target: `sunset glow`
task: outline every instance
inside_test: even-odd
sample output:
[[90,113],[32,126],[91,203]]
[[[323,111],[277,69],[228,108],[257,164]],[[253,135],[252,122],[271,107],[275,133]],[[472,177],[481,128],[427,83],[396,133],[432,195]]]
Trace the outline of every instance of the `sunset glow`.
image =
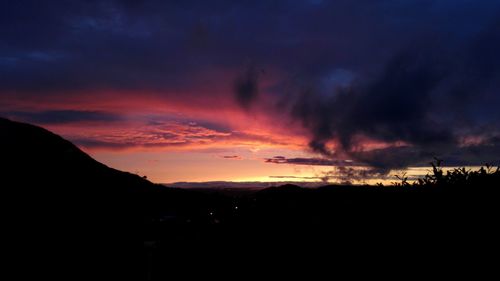
[[218,2],[211,5],[185,5],[159,2],[152,5],[106,1],[103,5],[76,3],[74,9],[63,9],[56,5],[29,9],[14,5],[2,9],[4,35],[0,44],[0,115],[13,120],[36,124],[63,136],[100,161],[112,167],[146,176],[154,182],[167,183],[182,181],[300,181],[364,183],[391,182],[397,170],[419,175],[418,169],[438,157],[448,166],[475,166],[498,161],[500,137],[498,104],[499,68],[498,5],[455,4],[450,0],[413,6],[413,0],[400,4],[370,1],[356,8],[348,1],[303,1],[251,4]]

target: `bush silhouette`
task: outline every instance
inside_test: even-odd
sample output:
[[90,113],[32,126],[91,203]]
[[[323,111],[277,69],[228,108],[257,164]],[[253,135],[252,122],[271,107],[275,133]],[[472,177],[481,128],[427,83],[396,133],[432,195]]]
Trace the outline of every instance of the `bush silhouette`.
[[442,188],[465,188],[474,186],[477,188],[499,184],[500,178],[500,167],[494,167],[488,164],[482,166],[477,170],[468,169],[464,167],[455,168],[444,173],[442,165],[443,161],[436,158],[435,161],[431,162],[432,169],[432,173],[429,173],[422,178],[418,179],[412,184],[408,183],[408,179],[403,173],[403,176],[396,176],[402,181],[394,185],[401,186],[427,187]]

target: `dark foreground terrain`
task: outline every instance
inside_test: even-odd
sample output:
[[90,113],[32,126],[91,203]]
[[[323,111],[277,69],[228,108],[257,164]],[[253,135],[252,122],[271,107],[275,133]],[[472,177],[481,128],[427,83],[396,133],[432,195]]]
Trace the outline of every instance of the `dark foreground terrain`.
[[415,185],[404,182],[397,186],[325,186],[314,190],[288,185],[236,194],[214,190],[199,191],[175,189],[153,184],[139,176],[115,170],[95,161],[69,142],[39,127],[0,119],[0,136],[4,246],[9,268],[20,278],[50,279],[167,280],[179,273],[186,275],[215,275],[236,271],[235,279],[271,269],[281,276],[307,270],[308,276],[323,269],[335,277],[343,273],[373,277],[378,272],[404,271],[399,277],[422,274],[429,269],[437,269],[446,273],[466,271],[476,278],[497,268],[500,172],[497,168],[487,167],[477,172],[458,170],[444,175],[436,162],[432,173]]

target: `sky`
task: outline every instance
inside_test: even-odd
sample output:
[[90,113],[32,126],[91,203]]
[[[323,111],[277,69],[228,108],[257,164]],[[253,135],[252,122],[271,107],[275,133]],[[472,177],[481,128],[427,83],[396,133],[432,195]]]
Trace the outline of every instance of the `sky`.
[[448,166],[475,166],[500,162],[500,0],[399,0],[207,1],[78,1],[74,0],[48,1],[5,0],[0,3],[0,116],[41,126],[67,138],[96,159],[112,167],[146,176],[154,182],[168,183],[183,181],[296,181],[371,182],[386,180],[402,170],[422,174],[422,168],[437,156]]

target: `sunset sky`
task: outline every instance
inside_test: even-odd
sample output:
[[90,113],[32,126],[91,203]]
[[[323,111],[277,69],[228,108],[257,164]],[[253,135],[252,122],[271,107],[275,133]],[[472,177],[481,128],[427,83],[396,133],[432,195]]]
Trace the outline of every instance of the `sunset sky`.
[[96,159],[112,167],[146,176],[154,182],[168,183],[182,181],[288,181],[373,182],[383,180],[408,167],[411,175],[425,174],[425,167],[436,155],[448,166],[498,164],[500,157],[500,1],[471,0],[246,1],[40,1],[9,0],[0,2],[0,116],[42,126],[70,140]]

